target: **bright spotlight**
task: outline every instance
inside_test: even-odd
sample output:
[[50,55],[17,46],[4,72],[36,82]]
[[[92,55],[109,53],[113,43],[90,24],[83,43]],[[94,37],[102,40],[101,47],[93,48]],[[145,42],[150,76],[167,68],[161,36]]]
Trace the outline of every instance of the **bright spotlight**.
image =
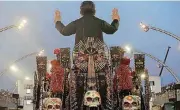
[[143,27],[143,29],[147,26],[145,25],[144,25],[141,21],[140,25],[142,29]]
[[144,74],[145,73],[141,74],[141,78],[143,79],[147,76]]
[[131,48],[129,46],[125,46],[125,50],[128,54],[129,53],[131,52]]
[[22,20],[22,21],[25,25],[27,22],[27,20]]
[[26,24],[22,23],[20,25],[21,27],[25,27],[23,26]]
[[44,52],[44,50],[41,50],[38,54],[38,56],[42,56]]
[[18,26],[18,29],[21,29],[22,27],[23,26]]
[[25,80],[30,80],[30,78],[29,77],[25,77]]
[[27,22],[26,20],[22,20],[20,24],[18,25],[18,29],[22,29],[24,27]]
[[13,72],[17,72],[18,70],[18,69],[15,65],[11,65],[13,66],[10,66],[10,68]]
[[145,32],[149,31],[149,26],[146,25],[141,22],[140,25],[140,26]]

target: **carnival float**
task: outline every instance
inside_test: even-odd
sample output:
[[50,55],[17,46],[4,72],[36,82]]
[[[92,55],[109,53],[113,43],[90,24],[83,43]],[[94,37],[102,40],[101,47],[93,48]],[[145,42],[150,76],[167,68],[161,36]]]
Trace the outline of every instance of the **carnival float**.
[[70,48],[59,48],[54,50],[54,54],[56,55],[56,59],[55,59],[50,62],[52,66],[50,73],[47,73],[47,56],[36,56],[37,66],[37,70],[34,76],[34,100],[33,102],[34,106],[34,110],[98,110],[145,110],[145,106],[147,108],[145,105],[148,101],[150,97],[148,92],[149,88],[148,80],[147,82],[145,91],[147,96],[142,95],[140,72],[147,72],[144,68],[144,64],[136,62],[141,61],[136,58],[145,57],[142,55],[135,55],[135,67],[134,71],[130,66],[131,59],[124,56],[125,50],[119,46],[114,46],[110,48],[99,40],[89,37],[83,41],[79,42],[74,48],[72,52],[70,52]]

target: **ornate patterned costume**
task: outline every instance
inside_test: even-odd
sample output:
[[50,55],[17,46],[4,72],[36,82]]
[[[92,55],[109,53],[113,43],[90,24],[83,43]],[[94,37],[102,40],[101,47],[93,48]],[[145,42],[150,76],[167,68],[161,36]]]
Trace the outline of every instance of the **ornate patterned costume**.
[[76,102],[78,102],[77,105],[77,110],[80,110],[83,104],[83,98],[84,98],[82,94],[87,91],[90,90],[96,90],[100,94],[102,101],[102,106],[105,108],[107,108],[107,101],[109,97],[107,97],[107,90],[108,92],[107,88],[110,81],[105,79],[109,79],[108,76],[110,72],[108,67],[108,63],[109,59],[108,57],[109,55],[107,46],[102,42],[97,39],[92,38],[88,38],[84,41],[80,42],[76,45],[74,49],[73,56],[74,69],[75,79],[76,83],[74,85],[76,89],[76,93],[75,97],[77,98]]

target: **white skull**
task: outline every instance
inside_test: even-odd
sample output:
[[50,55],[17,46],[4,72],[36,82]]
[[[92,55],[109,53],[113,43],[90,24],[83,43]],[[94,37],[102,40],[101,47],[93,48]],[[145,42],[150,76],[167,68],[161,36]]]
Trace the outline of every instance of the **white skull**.
[[140,110],[141,102],[141,100],[139,96],[133,95],[127,95],[129,96],[125,96],[123,100],[123,103],[122,104],[123,110]]
[[90,107],[99,107],[97,106],[101,105],[101,99],[100,95],[97,91],[93,90],[90,90],[86,92],[84,98],[84,105]]
[[60,98],[46,98],[43,100],[43,104],[44,110],[61,110],[62,104],[62,102]]

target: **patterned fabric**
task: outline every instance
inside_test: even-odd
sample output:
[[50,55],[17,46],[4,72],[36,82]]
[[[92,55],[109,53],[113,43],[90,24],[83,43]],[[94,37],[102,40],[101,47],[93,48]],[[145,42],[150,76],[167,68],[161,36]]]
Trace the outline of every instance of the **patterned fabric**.
[[83,39],[85,40],[79,42],[79,43],[75,45],[73,52],[73,59],[75,66],[79,68],[81,73],[86,73],[88,72],[87,67],[88,69],[88,61],[89,55],[93,56],[94,60],[95,72],[103,72],[100,70],[103,70],[105,66],[105,65],[109,63],[108,60],[109,62],[109,53],[108,48],[104,43],[97,39],[95,39],[92,37],[87,37],[87,39]]
[[130,61],[129,64],[127,60],[126,60],[123,65],[122,61],[121,63],[117,69],[115,70],[114,85],[114,89],[117,90],[131,90],[132,88],[132,79],[131,72],[129,66]]
[[[82,72],[86,73],[88,70],[88,55],[82,52],[80,52],[75,54],[74,55],[74,63],[80,70]],[[103,70],[106,65],[107,63],[108,65],[108,60],[104,58],[104,56],[100,54],[96,54],[98,55],[93,55],[94,59],[95,71],[97,72]]]
[[[52,74],[51,77],[51,81],[50,88],[53,93],[62,92],[63,91],[63,87],[64,75],[64,69],[59,65],[61,64],[56,63],[54,64],[52,64],[52,69],[51,70]],[[54,60],[54,62],[58,62],[56,61]]]

